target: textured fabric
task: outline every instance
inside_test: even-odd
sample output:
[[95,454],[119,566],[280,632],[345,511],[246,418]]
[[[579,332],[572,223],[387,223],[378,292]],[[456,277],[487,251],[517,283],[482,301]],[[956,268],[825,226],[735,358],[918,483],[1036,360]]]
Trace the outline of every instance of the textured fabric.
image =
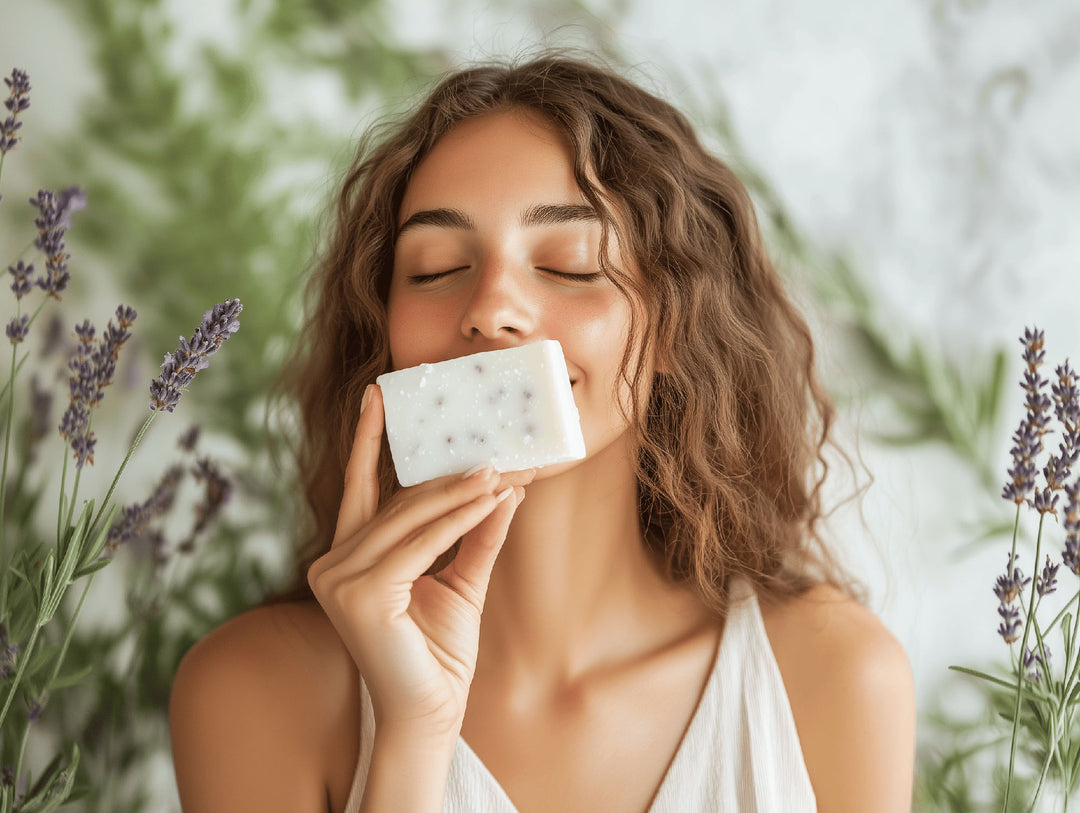
[[[649,813],[694,813],[701,810],[723,813],[800,813],[817,809],[784,685],[766,634],[756,596],[745,582],[738,583],[714,666],[689,725],[649,809]],[[517,813],[512,801],[467,743],[459,736],[450,766],[443,813]],[[358,813],[370,761],[374,724],[370,695],[361,684],[362,716],[360,758],[345,813]]]

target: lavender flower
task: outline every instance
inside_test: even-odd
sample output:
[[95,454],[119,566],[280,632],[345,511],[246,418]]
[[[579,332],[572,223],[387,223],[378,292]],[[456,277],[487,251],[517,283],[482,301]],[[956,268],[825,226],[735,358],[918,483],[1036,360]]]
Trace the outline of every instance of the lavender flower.
[[1025,579],[1022,570],[1014,564],[1019,555],[1011,555],[1004,574],[997,578],[994,588],[994,593],[1002,604],[1010,604],[1018,598],[1022,589],[1030,583],[1030,578]]
[[1026,413],[1013,437],[1012,464],[1008,471],[1009,479],[1002,492],[1002,497],[1019,505],[1028,500],[1034,488],[1037,470],[1035,461],[1042,448],[1042,437],[1048,429],[1050,401],[1044,390],[1048,382],[1040,376],[1039,369],[1044,359],[1044,334],[1041,330],[1025,328],[1023,358],[1026,364],[1026,368],[1021,386],[1026,392]]
[[39,233],[34,245],[46,255],[46,275],[36,281],[37,285],[54,299],[61,300],[60,294],[65,290],[70,278],[67,268],[67,262],[71,255],[66,252],[64,238],[67,227],[64,222],[66,213],[59,205],[55,194],[47,190],[39,190],[38,196],[29,200],[31,204],[38,208],[39,216],[34,220]]
[[38,446],[45,436],[48,430],[49,419],[53,398],[52,391],[40,385],[37,375],[32,375],[30,380],[31,386],[31,406],[26,463],[28,467],[36,460]]
[[61,348],[64,343],[64,324],[63,320],[58,313],[53,312],[46,323],[42,344],[40,351],[40,357],[44,358]]
[[1041,514],[1046,514],[1048,513],[1056,515],[1056,504],[1058,499],[1058,495],[1053,493],[1053,490],[1049,486],[1042,489],[1038,489],[1032,502],[1032,507]]
[[1015,606],[1022,590],[1031,582],[1030,578],[1025,578],[1021,569],[1015,565],[1016,556],[1010,554],[1005,573],[998,577],[993,589],[995,595],[999,600],[998,614],[1003,619],[997,630],[1006,643],[1011,644],[1018,640],[1021,625],[1019,608]]
[[[1041,680],[1042,675],[1038,668],[1033,668],[1037,665],[1043,667],[1049,672],[1051,656],[1051,651],[1048,645],[1044,644],[1041,652],[1037,650],[1025,649],[1025,653],[1023,659],[1023,668],[1028,671],[1027,676],[1030,681],[1037,682]],[[1045,661],[1042,654],[1045,653]]]
[[81,187],[73,186],[63,189],[60,193],[57,200],[57,207],[60,212],[60,224],[66,229],[70,229],[72,212],[81,211],[86,208],[88,200],[87,193]]
[[1055,592],[1057,583],[1057,573],[1060,565],[1051,563],[1050,555],[1047,555],[1045,563],[1040,576],[1036,579],[1036,591],[1039,596],[1049,595]]
[[200,435],[200,429],[198,425],[193,425],[178,438],[178,445],[181,450],[189,453],[194,451]]
[[167,469],[149,497],[144,502],[132,504],[124,508],[120,517],[109,530],[106,544],[110,552],[114,553],[120,546],[141,536],[145,531],[149,523],[165,514],[174,504],[178,487],[183,475],[183,468],[179,465],[173,465]]
[[5,84],[10,88],[9,100],[5,101],[5,107],[12,112],[22,112],[30,106],[28,95],[31,88],[27,72],[16,68],[12,70],[12,77],[4,79]]
[[33,272],[34,268],[32,264],[26,265],[21,259],[13,266],[9,266],[8,272],[15,278],[11,285],[11,289],[15,294],[17,300],[21,300],[22,297],[29,293],[33,286],[30,276]]
[[178,350],[165,355],[160,374],[150,385],[150,409],[173,412],[183,393],[199,371],[208,367],[208,358],[233,334],[239,329],[238,316],[243,306],[237,298],[216,305],[205,313],[201,323],[192,336],[190,341],[181,336]]
[[7,764],[0,771],[0,785],[7,787],[13,787],[15,783],[15,773],[14,766]]
[[9,97],[3,104],[10,113],[0,125],[0,157],[14,149],[20,141],[16,135],[23,123],[17,120],[17,115],[30,107],[29,93],[31,89],[27,73],[18,69],[13,69],[11,77],[3,80],[9,88]]
[[1062,484],[1068,476],[1070,468],[1080,460],[1080,390],[1077,375],[1067,360],[1055,369],[1057,380],[1052,387],[1052,396],[1055,414],[1062,427],[1062,438],[1059,453],[1058,467],[1064,469],[1060,477]]
[[1019,638],[1019,634],[1021,626],[1020,611],[1018,607],[1002,603],[999,605],[998,612],[1002,619],[1002,623],[998,627],[997,632],[1007,644],[1015,643]]
[[93,433],[88,431],[91,411],[99,405],[104,395],[104,390],[112,381],[120,348],[130,336],[128,329],[137,315],[129,306],[119,305],[116,312],[117,324],[110,320],[102,337],[97,340],[95,327],[87,320],[75,327],[77,342],[74,355],[69,361],[69,405],[61,420],[59,431],[62,437],[70,442],[79,469],[88,461],[92,466],[95,441]]
[[177,548],[182,553],[189,553],[193,551],[196,537],[204,531],[219,513],[232,494],[232,484],[209,458],[200,458],[192,471],[196,480],[204,484],[204,493],[202,501],[195,507],[196,520],[192,530],[188,536]]
[[20,344],[26,337],[28,333],[28,325],[29,315],[24,315],[19,318],[13,318],[6,327],[6,334],[12,345]]
[[1064,488],[1068,501],[1064,510],[1063,526],[1066,532],[1065,547],[1062,557],[1064,565],[1076,575],[1080,577],[1080,477],[1078,479]]

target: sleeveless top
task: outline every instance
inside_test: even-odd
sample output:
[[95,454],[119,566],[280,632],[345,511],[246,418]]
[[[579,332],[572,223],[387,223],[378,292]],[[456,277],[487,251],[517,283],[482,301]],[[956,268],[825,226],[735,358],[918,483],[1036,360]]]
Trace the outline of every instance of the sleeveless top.
[[[736,581],[717,656],[697,707],[647,813],[695,813],[703,811],[722,813],[799,813],[816,811],[816,804],[784,684],[767,637],[756,595],[747,581]],[[518,813],[510,798],[462,737],[458,738],[449,771],[443,813]],[[361,680],[361,734],[360,755],[345,813],[358,813],[369,767],[374,733],[374,719],[370,696]]]

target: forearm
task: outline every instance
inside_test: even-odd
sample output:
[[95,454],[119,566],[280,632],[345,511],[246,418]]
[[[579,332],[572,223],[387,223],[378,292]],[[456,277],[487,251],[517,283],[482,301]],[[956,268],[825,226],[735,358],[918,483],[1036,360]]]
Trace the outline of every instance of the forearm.
[[376,730],[370,767],[359,813],[441,813],[449,769],[457,738],[440,738],[435,740],[399,732]]

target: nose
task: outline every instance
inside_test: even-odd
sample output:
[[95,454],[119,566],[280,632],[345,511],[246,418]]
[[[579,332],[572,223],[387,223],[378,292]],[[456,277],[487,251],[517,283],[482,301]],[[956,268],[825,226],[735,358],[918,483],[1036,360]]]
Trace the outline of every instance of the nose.
[[479,269],[463,313],[461,326],[462,334],[469,339],[526,339],[536,328],[536,299],[529,294],[527,282],[517,268],[504,260],[493,260],[483,264]]

